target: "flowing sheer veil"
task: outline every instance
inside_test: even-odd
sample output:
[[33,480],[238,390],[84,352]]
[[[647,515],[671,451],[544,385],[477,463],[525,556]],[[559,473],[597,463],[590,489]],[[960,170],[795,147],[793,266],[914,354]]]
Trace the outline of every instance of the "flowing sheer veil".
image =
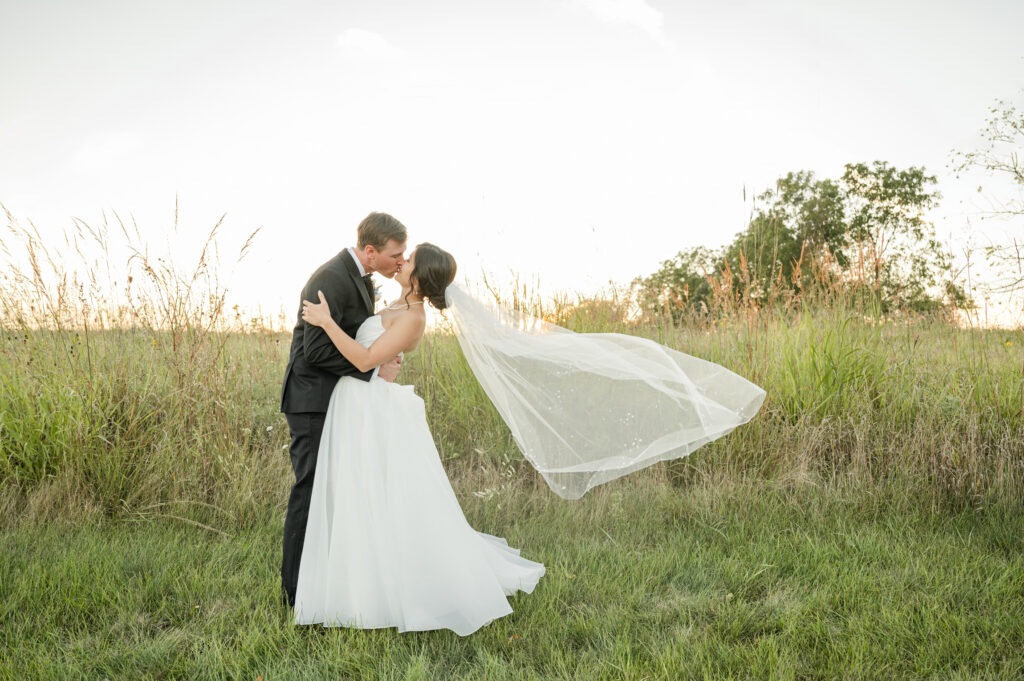
[[721,366],[668,348],[648,339],[613,333],[576,333],[493,302],[482,302],[455,283],[447,288],[446,296],[455,332],[469,365],[513,435],[520,449],[557,495],[575,500],[596,486],[661,461],[685,456],[699,447],[726,434],[754,417],[767,395],[763,389]]

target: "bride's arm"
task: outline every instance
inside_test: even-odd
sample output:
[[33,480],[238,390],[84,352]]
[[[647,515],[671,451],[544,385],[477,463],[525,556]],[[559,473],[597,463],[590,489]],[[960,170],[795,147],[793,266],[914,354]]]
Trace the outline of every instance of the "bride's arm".
[[329,307],[322,292],[318,292],[320,303],[314,304],[303,300],[303,321],[321,327],[341,353],[347,359],[361,372],[369,371],[394,357],[399,353],[411,347],[423,332],[424,322],[415,315],[407,314],[400,315],[382,335],[367,349],[345,333],[330,316]]

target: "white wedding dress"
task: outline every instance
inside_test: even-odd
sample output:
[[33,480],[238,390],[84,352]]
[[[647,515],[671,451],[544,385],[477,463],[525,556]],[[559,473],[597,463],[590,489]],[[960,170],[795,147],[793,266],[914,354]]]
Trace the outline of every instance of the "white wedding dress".
[[[294,604],[295,623],[366,628],[396,627],[400,631],[449,629],[464,637],[495,619],[513,612],[507,597],[517,591],[532,592],[545,570],[542,564],[524,559],[502,539],[474,530],[466,520],[446,474],[426,422],[424,404],[411,388],[374,377],[368,382],[346,376],[338,381],[330,400],[319,450]],[[385,331],[380,316],[374,314],[362,324],[355,339],[367,348]]]

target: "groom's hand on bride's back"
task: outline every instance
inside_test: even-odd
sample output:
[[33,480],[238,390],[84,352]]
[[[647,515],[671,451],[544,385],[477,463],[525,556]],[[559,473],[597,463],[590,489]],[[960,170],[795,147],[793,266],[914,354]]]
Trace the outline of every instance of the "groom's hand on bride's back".
[[378,376],[389,382],[394,382],[399,372],[402,360],[402,357],[396,357],[381,365],[378,372]]

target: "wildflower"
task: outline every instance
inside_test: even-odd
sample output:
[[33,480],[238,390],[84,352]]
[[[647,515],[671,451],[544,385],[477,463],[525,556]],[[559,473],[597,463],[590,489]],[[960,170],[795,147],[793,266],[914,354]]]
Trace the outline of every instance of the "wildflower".
[[273,430],[273,426],[268,426],[267,425],[266,430],[268,433],[272,431]]

